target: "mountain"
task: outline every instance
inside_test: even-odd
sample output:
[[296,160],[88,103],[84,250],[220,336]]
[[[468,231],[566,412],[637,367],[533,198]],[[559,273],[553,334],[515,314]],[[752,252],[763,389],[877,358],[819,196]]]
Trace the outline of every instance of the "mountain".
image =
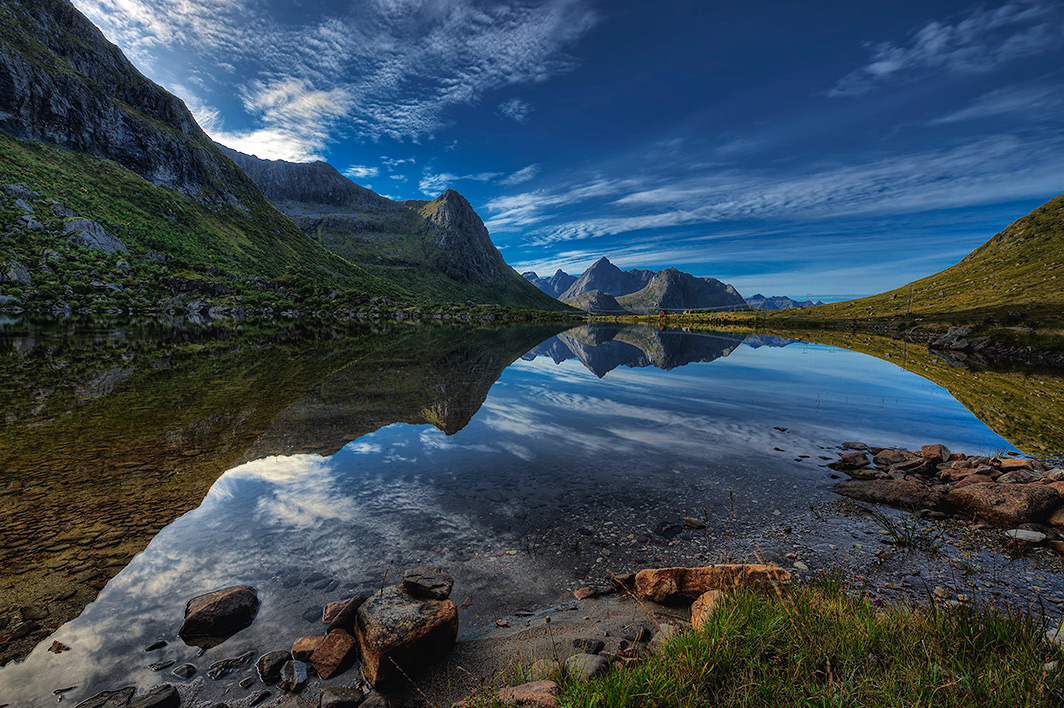
[[745,302],[740,294],[731,286],[713,278],[696,277],[673,268],[669,268],[655,274],[644,288],[636,292],[617,298],[617,302],[626,310],[639,314],[655,314],[660,311],[673,311],[691,309],[709,309],[720,310],[733,309],[744,306]]
[[919,319],[987,326],[1045,325],[1052,329],[1064,324],[1064,194],[1047,202],[1011,224],[977,248],[952,267],[885,293],[855,300],[805,309],[793,315],[804,317],[855,319],[911,316]]
[[600,314],[621,315],[629,313],[613,296],[598,290],[591,290],[569,298],[564,301],[569,306],[591,313]]
[[754,309],[763,310],[779,310],[814,306],[824,302],[819,302],[815,303],[811,300],[801,301],[797,301],[785,296],[773,296],[767,297],[759,293],[745,299],[746,303]]
[[393,201],[354,183],[325,162],[299,163],[261,159],[223,148],[281,212],[321,245],[380,278],[429,300],[457,302],[467,301],[546,310],[564,310],[557,300],[539,291],[512,269],[492,242],[484,224],[465,198],[450,188],[434,200]]
[[559,298],[564,301],[593,290],[598,290],[615,297],[619,297],[639,290],[646,286],[654,276],[654,271],[636,269],[629,271],[623,271],[611,263],[606,257],[602,257],[586,270]]
[[548,278],[538,276],[535,272],[531,271],[520,274],[539,289],[552,297],[559,298],[563,294],[576,282],[577,278],[558,269],[552,277]]

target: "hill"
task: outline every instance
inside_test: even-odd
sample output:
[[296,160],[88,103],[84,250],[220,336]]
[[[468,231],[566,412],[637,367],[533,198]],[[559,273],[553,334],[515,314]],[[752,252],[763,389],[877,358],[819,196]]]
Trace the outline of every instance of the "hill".
[[661,311],[672,311],[688,309],[704,309],[723,310],[739,308],[745,305],[744,299],[733,287],[713,278],[697,277],[672,268],[656,273],[644,288],[636,292],[617,298],[617,302],[627,311],[638,314],[655,314]]
[[491,240],[485,225],[465,198],[450,188],[433,200],[393,201],[352,182],[325,162],[293,163],[277,160],[263,160],[225,148],[226,152],[251,178],[276,207],[318,243],[374,275],[429,300],[444,302],[471,301],[542,310],[568,310],[556,300],[540,291],[509,266]]
[[870,319],[897,318],[989,326],[998,325],[1060,326],[1064,321],[1064,195],[1054,198],[1008,226],[950,268],[882,294],[850,301],[804,309],[799,312],[783,312],[773,316],[831,319]]
[[620,315],[628,313],[613,296],[598,290],[590,290],[563,301],[570,306],[593,314]]

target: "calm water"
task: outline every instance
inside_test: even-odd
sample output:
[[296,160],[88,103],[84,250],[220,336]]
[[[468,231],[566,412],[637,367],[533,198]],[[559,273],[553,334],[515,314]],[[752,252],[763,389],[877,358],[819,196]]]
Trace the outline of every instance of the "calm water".
[[[832,499],[825,461],[844,440],[907,448],[935,441],[970,454],[1012,446],[941,387],[888,361],[831,346],[731,334],[693,334],[638,327],[472,331],[408,327],[388,331],[173,329],[148,325],[104,328],[6,326],[0,358],[7,421],[0,426],[4,566],[2,628],[9,650],[20,640],[31,654],[0,669],[0,703],[54,706],[53,690],[71,686],[63,704],[72,705],[102,689],[181,681],[150,663],[191,662],[201,670],[223,657],[286,648],[300,635],[321,633],[321,606],[401,575],[402,567],[419,562],[441,563],[454,573],[463,636],[473,636],[497,617],[562,601],[577,586],[649,564],[713,559],[713,538],[752,539],[809,516],[810,505]],[[202,656],[175,636],[188,597],[239,582],[257,587],[263,605],[253,626]],[[706,518],[710,531],[676,536],[668,528],[683,515]],[[205,682],[201,697],[221,696],[223,682]],[[143,651],[157,638],[170,642],[162,651]],[[62,654],[49,653],[53,640],[72,648]],[[249,694],[230,683],[230,700]],[[758,540],[769,559],[780,554]]]

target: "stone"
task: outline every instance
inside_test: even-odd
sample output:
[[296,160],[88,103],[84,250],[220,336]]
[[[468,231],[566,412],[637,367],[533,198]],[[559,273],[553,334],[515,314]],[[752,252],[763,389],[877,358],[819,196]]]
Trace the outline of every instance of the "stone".
[[691,620],[692,628],[696,630],[701,629],[706,623],[713,612],[719,604],[723,594],[720,590],[709,590],[698,597],[691,607]]
[[927,460],[935,462],[935,463],[948,461],[952,454],[946,446],[940,444],[922,445],[920,452],[920,456]]
[[1057,529],[1064,530],[1064,507],[1060,507],[1053,512],[1047,519],[1047,523]]
[[365,693],[360,689],[356,687],[331,687],[322,690],[319,696],[318,708],[357,708],[363,701],[365,697]]
[[1028,543],[1040,543],[1047,538],[1046,534],[1036,531],[1021,529],[1012,529],[1004,532],[1006,537]]
[[125,708],[134,695],[136,690],[135,687],[126,687],[121,689],[110,691],[103,691],[77,704],[74,708]]
[[1047,545],[1053,550],[1060,554],[1064,554],[1064,541],[1058,540],[1051,540],[1047,541]]
[[681,520],[683,525],[686,529],[699,530],[706,529],[707,525],[704,520],[693,517],[683,517]]
[[580,649],[583,653],[592,654],[598,654],[605,648],[605,643],[601,639],[588,637],[575,638],[571,641],[571,645],[575,648]]
[[[263,690],[252,697],[248,704],[249,708],[252,708],[264,702],[271,696],[271,692]],[[217,704],[212,708],[229,708],[224,704]]]
[[852,452],[841,454],[839,460],[828,464],[829,468],[841,471],[855,470],[870,466],[869,460],[865,452],[861,451]]
[[952,506],[962,509],[978,520],[1000,528],[1014,528],[1022,524],[1040,520],[1045,517],[1055,508],[1060,505],[1060,495],[1053,489],[1043,485],[1020,485],[978,484],[950,490],[945,499]]
[[208,677],[214,680],[218,680],[227,676],[234,671],[250,662],[254,657],[254,652],[249,651],[236,657],[227,658],[215,662],[211,664],[207,672]]
[[280,674],[281,670],[286,663],[292,659],[292,655],[287,651],[275,651],[262,655],[256,663],[256,669],[259,677],[262,682],[268,685],[276,685],[280,680]]
[[1024,469],[1030,470],[1033,469],[1033,461],[1025,458],[1004,458],[999,460],[995,464],[995,466],[1000,469],[1006,471]]
[[1000,484],[1026,484],[1042,480],[1042,473],[1036,471],[1023,468],[1019,468],[1005,473],[999,476],[996,481]]
[[446,600],[449,596],[453,587],[453,577],[442,567],[427,565],[423,565],[408,569],[404,572],[402,585],[405,591],[415,598],[438,600]]
[[28,287],[32,286],[32,276],[29,270],[22,264],[16,261],[10,261],[4,266],[0,266],[0,283],[6,283]]
[[336,616],[329,624],[326,629],[327,633],[338,630],[343,630],[353,635],[357,617],[358,610],[367,598],[365,595],[359,595],[345,602],[344,606]]
[[257,613],[260,603],[254,588],[246,585],[233,586],[195,597],[188,601],[185,610],[185,620],[179,632],[181,639],[227,637],[251,625]]
[[297,660],[290,660],[281,668],[281,679],[278,685],[283,690],[290,693],[296,692],[300,690],[306,682],[308,677],[306,664]]
[[559,687],[555,682],[547,680],[526,683],[517,686],[500,689],[497,694],[498,700],[508,706],[513,706],[531,708],[556,708],[559,691]]
[[306,636],[297,640],[293,645],[291,650],[292,658],[299,661],[308,661],[320,644],[324,641],[325,637],[321,636]]
[[1064,628],[1057,626],[1047,630],[1044,635],[1047,642],[1051,645],[1059,649],[1064,649]]
[[131,702],[127,704],[127,708],[179,708],[181,702],[180,695],[173,685],[169,684],[163,684],[152,689],[144,695],[134,698]]
[[842,448],[848,450],[857,450],[864,451],[868,450],[867,444],[859,442],[843,442],[841,445]]
[[609,670],[610,663],[605,657],[593,654],[577,654],[565,660],[565,670],[571,678],[583,681],[603,675]]
[[63,225],[64,233],[71,242],[106,253],[113,253],[118,252],[127,253],[128,249],[122,241],[108,233],[100,224],[89,219],[81,218],[72,218],[66,220]]
[[662,649],[664,644],[681,632],[681,629],[675,625],[667,623],[663,623],[648,643],[648,651],[652,654],[658,654]]
[[318,676],[323,679],[328,679],[342,672],[351,666],[354,660],[357,646],[355,638],[347,632],[342,630],[337,630],[329,633],[313,652],[309,662]]
[[592,586],[586,586],[574,590],[573,594],[576,600],[585,600],[593,597],[597,594],[596,589]]
[[836,484],[835,489],[839,494],[861,501],[908,509],[935,509],[942,503],[942,494],[925,484],[906,479],[891,479],[887,480],[846,480]]
[[965,487],[977,484],[983,484],[994,483],[994,480],[990,476],[979,474],[972,474],[965,477],[953,485],[952,490],[961,489]]
[[171,671],[172,674],[186,680],[190,678],[196,674],[197,670],[195,666],[188,663],[180,665]]
[[151,652],[168,646],[168,643],[164,640],[157,640],[145,648],[145,652]]
[[1054,468],[1045,472],[1044,479],[1050,482],[1064,482],[1064,469],[1058,468]]
[[775,566],[750,564],[724,564],[699,568],[682,568],[644,569],[637,572],[633,588],[634,594],[643,599],[659,602],[679,596],[693,599],[710,590],[723,590],[760,584],[789,583],[791,578],[789,571]]
[[48,650],[48,651],[52,653],[59,654],[70,650],[70,647],[62,643],[57,640],[53,640],[51,645]]
[[911,461],[918,459],[918,456],[910,452],[902,450],[884,449],[874,455],[873,461],[878,466],[883,467],[887,467]]
[[335,602],[326,604],[323,610],[322,617],[322,621],[327,624],[331,624],[347,604],[348,600],[342,600]]
[[365,678],[373,686],[388,678],[396,665],[408,672],[416,666],[421,665],[448,650],[454,643],[458,629],[457,606],[450,600],[433,600],[416,598],[405,592],[401,586],[390,586],[375,594],[359,608],[356,630]]

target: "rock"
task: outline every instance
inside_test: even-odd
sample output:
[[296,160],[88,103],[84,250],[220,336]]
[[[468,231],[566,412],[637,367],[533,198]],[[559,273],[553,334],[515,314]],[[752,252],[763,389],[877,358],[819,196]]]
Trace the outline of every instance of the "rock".
[[186,605],[184,623],[179,632],[179,636],[186,640],[192,638],[216,638],[227,637],[251,625],[257,613],[260,604],[254,587],[245,585],[226,588],[192,598]]
[[1005,473],[999,476],[996,481],[1000,484],[1026,484],[1042,480],[1042,473],[1024,468],[1019,468]]
[[127,704],[127,708],[179,708],[181,701],[178,691],[170,684],[163,684],[152,689],[147,693],[134,699]]
[[292,656],[295,660],[306,662],[310,659],[314,652],[325,638],[321,636],[306,636],[299,639],[293,644],[291,652]]
[[454,643],[458,629],[457,606],[450,600],[431,600],[415,598],[403,591],[402,586],[390,586],[375,594],[359,608],[356,635],[361,653],[363,673],[369,684],[375,685],[387,678],[393,668],[393,662],[406,671],[448,650]]
[[1064,507],[1060,507],[1051,514],[1047,520],[1047,523],[1055,528],[1064,530]]
[[327,624],[331,624],[347,604],[348,600],[342,600],[335,602],[326,604],[323,610],[322,617],[322,621]]
[[911,461],[919,458],[912,453],[902,450],[885,449],[875,454],[873,460],[876,465],[882,467],[887,467]]
[[127,253],[128,249],[120,240],[111,235],[98,223],[89,219],[81,218],[72,218],[66,220],[63,225],[63,231],[71,242],[108,253],[122,252]]
[[1064,541],[1058,540],[1051,540],[1047,541],[1047,545],[1053,550],[1060,554],[1064,554]]
[[281,679],[278,685],[283,690],[290,693],[299,691],[303,686],[307,680],[307,668],[305,663],[297,660],[290,660],[281,668]]
[[942,495],[927,485],[904,479],[891,479],[887,480],[847,480],[837,483],[834,487],[839,494],[861,501],[909,509],[938,507],[942,501]]
[[640,570],[636,575],[633,591],[638,597],[658,602],[677,596],[693,599],[710,590],[724,590],[763,583],[772,584],[790,582],[790,573],[782,568],[767,565],[723,564],[700,568],[669,568]]
[[522,684],[517,686],[500,689],[497,694],[498,700],[508,706],[519,706],[529,708],[556,708],[559,688],[555,682],[548,680],[543,680]]
[[354,661],[357,643],[354,637],[346,631],[338,630],[329,633],[314,651],[310,659],[310,663],[317,675],[323,679],[328,679],[346,670]]
[[704,626],[712,613],[718,605],[723,595],[722,591],[716,590],[709,590],[698,597],[691,606],[691,620],[692,628],[697,630]]
[[574,590],[573,594],[576,600],[583,600],[594,597],[597,593],[596,589],[592,586],[586,586]]
[[436,600],[446,600],[449,596],[453,587],[453,577],[441,567],[426,565],[409,568],[404,572],[402,585],[404,590],[412,596],[416,598]]
[[592,654],[599,654],[606,645],[601,639],[586,637],[581,638],[576,638],[571,641],[571,645],[575,648],[580,649],[583,653]]
[[227,676],[235,670],[249,663],[254,657],[254,651],[249,651],[241,655],[217,661],[211,664],[207,672],[208,677],[214,680],[218,680]]
[[1064,481],[1064,469],[1058,468],[1047,470],[1043,478],[1050,482],[1060,482]]
[[648,651],[652,654],[658,654],[662,649],[663,645],[673,637],[680,633],[681,629],[673,624],[663,623],[658,632],[653,636],[648,644]]
[[792,565],[796,570],[804,572],[809,571],[808,565],[801,561],[795,560]]
[[1018,470],[1020,469],[1033,470],[1033,464],[1032,460],[1021,458],[1002,458],[994,465],[998,468],[1005,471]]
[[1028,543],[1040,543],[1047,538],[1046,534],[1040,532],[1023,529],[1013,529],[1005,531],[1005,535],[1010,538]]
[[337,630],[343,630],[353,635],[357,617],[358,610],[367,598],[365,595],[359,595],[348,600],[332,622],[326,628],[327,633]]
[[932,461],[936,463],[948,461],[952,452],[945,446],[940,444],[932,444],[930,445],[925,445],[921,447],[920,454],[924,459]]
[[5,267],[0,266],[0,283],[5,283],[19,285],[26,287],[32,286],[32,276],[29,270],[22,264],[16,261],[9,261]]
[[79,703],[75,708],[124,708],[132,698],[136,691],[135,687],[127,687],[112,691],[103,691]]
[[994,483],[994,481],[990,476],[979,474],[972,474],[965,477],[953,485],[952,489],[954,490],[977,484],[981,484]]
[[173,669],[172,674],[186,680],[190,678],[196,674],[196,667],[188,662]]
[[1047,486],[1057,491],[1058,494],[1064,497],[1064,482],[1058,481],[1050,482],[1045,486]]
[[683,517],[681,521],[684,527],[688,529],[699,530],[708,528],[705,521],[694,517]]
[[1047,642],[1051,645],[1059,649],[1064,649],[1064,628],[1057,626],[1047,630],[1044,635]]
[[1024,523],[1040,520],[1060,504],[1060,495],[1053,489],[1043,485],[1019,485],[977,484],[964,487],[959,489],[955,487],[948,492],[946,499],[948,503],[965,511],[978,520],[1000,528],[1014,528]]
[[287,651],[274,651],[261,656],[256,663],[256,668],[259,678],[264,684],[271,685],[277,684],[280,680],[280,674],[281,670],[286,663],[292,659],[292,655]]
[[70,647],[62,643],[57,640],[54,640],[48,650],[48,651],[52,653],[59,654],[64,652],[70,650]]
[[855,470],[867,467],[870,465],[866,452],[861,451],[852,452],[841,454],[839,460],[828,464],[829,468],[841,471]]
[[145,652],[151,652],[168,646],[168,643],[164,640],[158,640],[145,648]]
[[857,450],[864,451],[868,450],[868,446],[864,443],[858,442],[843,442],[841,446],[843,449],[850,450]]
[[365,697],[365,693],[360,689],[356,687],[330,687],[322,690],[319,696],[319,708],[357,708],[363,701]]
[[[271,692],[263,690],[252,697],[248,704],[249,708],[252,708],[262,703],[271,696]],[[229,708],[224,704],[218,704],[212,707],[215,708]]]
[[584,681],[602,675],[607,672],[610,666],[610,662],[604,657],[593,654],[577,654],[568,658],[565,662],[565,669],[568,675],[574,679]]

